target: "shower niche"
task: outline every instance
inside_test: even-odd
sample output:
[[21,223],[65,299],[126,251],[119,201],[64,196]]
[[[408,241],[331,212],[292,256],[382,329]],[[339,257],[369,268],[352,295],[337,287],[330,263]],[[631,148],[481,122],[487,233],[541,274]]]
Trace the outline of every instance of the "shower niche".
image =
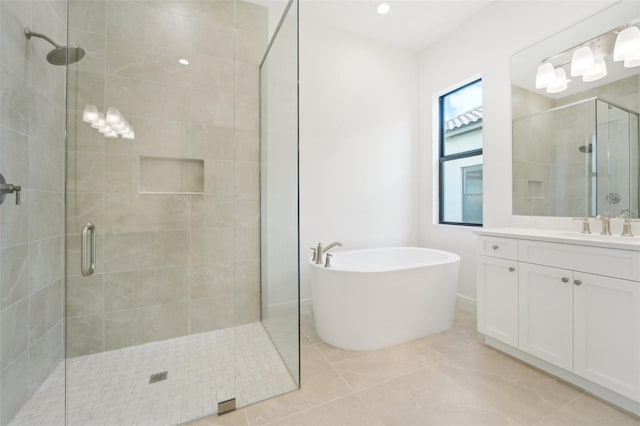
[[541,216],[571,216],[576,217],[595,216],[601,214],[638,216],[639,205],[638,192],[638,113],[601,98],[594,97],[513,119],[513,152],[514,214]]

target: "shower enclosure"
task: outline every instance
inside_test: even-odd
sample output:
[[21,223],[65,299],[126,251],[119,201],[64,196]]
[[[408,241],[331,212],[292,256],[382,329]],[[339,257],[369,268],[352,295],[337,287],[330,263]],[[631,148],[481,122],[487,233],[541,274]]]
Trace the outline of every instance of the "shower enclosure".
[[0,51],[2,96],[0,114],[0,172],[13,189],[20,188],[21,204],[9,192],[0,206],[0,425],[46,425],[175,424],[226,411],[299,388],[298,165],[298,42],[297,1],[290,0],[274,35],[268,41],[269,13],[264,6],[240,0],[128,1],[103,0],[34,1],[0,1]]
[[639,154],[638,113],[600,98],[590,98],[513,120],[514,149],[513,154],[514,194],[514,214],[586,217],[600,214],[638,216],[639,205]]

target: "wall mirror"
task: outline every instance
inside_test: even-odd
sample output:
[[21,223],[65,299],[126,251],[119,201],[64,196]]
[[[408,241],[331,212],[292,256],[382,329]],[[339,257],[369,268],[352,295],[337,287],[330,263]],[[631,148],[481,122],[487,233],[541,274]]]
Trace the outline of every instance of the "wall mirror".
[[513,55],[511,60],[513,172],[513,215],[584,217],[607,213],[612,216],[628,215],[638,218],[639,202],[639,169],[638,165],[640,94],[640,1],[626,0],[616,3],[595,15]]

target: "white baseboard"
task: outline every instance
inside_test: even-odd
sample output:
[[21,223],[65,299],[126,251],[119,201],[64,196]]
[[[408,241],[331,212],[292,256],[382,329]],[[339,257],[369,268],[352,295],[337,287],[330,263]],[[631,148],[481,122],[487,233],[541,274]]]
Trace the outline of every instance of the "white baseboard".
[[475,314],[477,310],[476,305],[476,299],[471,298],[460,294],[456,294],[456,306],[461,310]]

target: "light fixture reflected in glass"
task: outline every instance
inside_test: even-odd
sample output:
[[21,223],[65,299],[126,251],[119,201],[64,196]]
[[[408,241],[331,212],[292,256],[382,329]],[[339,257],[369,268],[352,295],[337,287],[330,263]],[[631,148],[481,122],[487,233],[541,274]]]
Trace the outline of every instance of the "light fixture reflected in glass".
[[135,135],[132,128],[128,122],[116,107],[108,107],[106,114],[99,112],[95,105],[86,105],[83,114],[83,121],[91,123],[91,127],[96,129],[107,137],[115,140],[120,135],[127,135],[126,139],[135,139]]
[[91,127],[97,129],[101,129],[105,128],[106,125],[105,116],[103,113],[98,112],[98,118],[92,122]]
[[546,63],[541,64],[538,68],[536,76],[536,89],[542,89],[547,87],[555,81],[556,76],[554,66],[550,63],[546,62]]
[[567,89],[567,85],[568,81],[567,80],[566,71],[562,68],[556,68],[555,71],[556,77],[553,83],[546,88],[547,93],[558,93],[563,91]]
[[182,58],[177,61],[182,65],[189,65],[190,63],[190,61],[184,58]]
[[583,74],[582,81],[585,82],[591,82],[596,81],[603,78],[607,75],[607,68],[606,63],[604,58],[599,58],[595,60],[594,67]]
[[595,65],[595,61],[593,53],[589,46],[582,46],[573,52],[571,63],[571,76],[580,76],[592,69]]
[[377,5],[377,13],[383,15],[381,14],[385,14],[389,12],[391,8],[389,4],[384,2]]
[[107,110],[105,120],[107,124],[112,125],[118,125],[123,122],[123,118],[120,112],[117,108],[113,107],[109,107]]
[[616,39],[613,55],[614,61],[621,61],[625,60],[631,56],[637,56],[640,52],[640,30],[637,26],[633,25],[627,28],[626,28],[619,33]]
[[83,121],[88,123],[92,123],[96,121],[98,118],[98,111],[96,106],[95,105],[87,104],[84,109],[83,116]]

